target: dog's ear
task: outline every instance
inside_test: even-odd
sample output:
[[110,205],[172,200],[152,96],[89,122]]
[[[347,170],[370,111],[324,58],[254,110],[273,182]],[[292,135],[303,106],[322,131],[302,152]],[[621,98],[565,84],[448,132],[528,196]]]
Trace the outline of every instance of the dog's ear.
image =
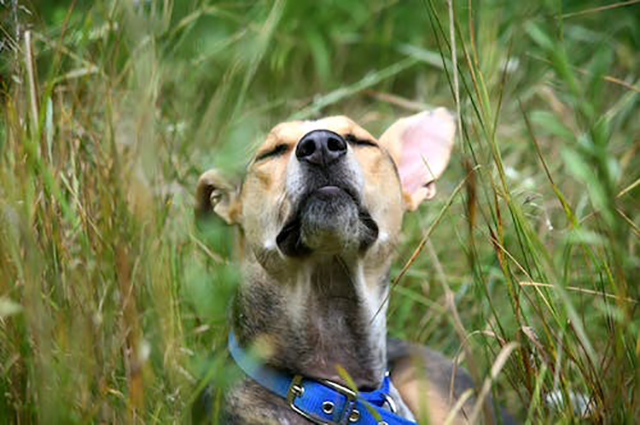
[[416,209],[423,200],[432,198],[436,194],[435,181],[443,172],[448,165],[455,135],[455,121],[452,115],[444,108],[438,108],[432,111],[426,111],[415,115],[400,119],[390,126],[380,138],[380,142],[390,153],[397,166],[401,181],[407,209],[412,211]]
[[204,219],[211,216],[214,212],[228,224],[238,224],[240,220],[240,202],[237,188],[227,181],[218,170],[212,169],[202,174],[198,180],[196,190],[195,209],[196,219]]

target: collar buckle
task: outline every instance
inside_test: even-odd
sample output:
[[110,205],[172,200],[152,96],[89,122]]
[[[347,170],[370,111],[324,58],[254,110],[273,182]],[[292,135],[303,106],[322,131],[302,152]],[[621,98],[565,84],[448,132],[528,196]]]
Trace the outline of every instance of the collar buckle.
[[[321,418],[310,414],[299,408],[295,404],[296,398],[301,397],[304,393],[305,389],[302,383],[303,377],[300,375],[295,375],[291,381],[286,398],[288,404],[291,409],[313,423],[319,425],[330,425],[336,423],[332,421],[328,422]],[[329,380],[317,380],[319,382],[347,398],[343,410],[340,414],[340,418],[352,418],[357,411],[355,408],[355,402],[358,397],[357,392],[347,387]],[[342,424],[342,421],[337,422]]]
[[331,425],[331,423],[309,414],[295,405],[295,400],[303,395],[305,390],[302,384],[303,377],[300,375],[295,375],[292,380],[287,392],[286,399],[289,406],[292,410],[311,422],[315,424],[322,425]]
[[340,414],[340,419],[338,423],[342,424],[347,422],[357,422],[360,417],[360,413],[356,408],[356,401],[358,398],[357,392],[345,386],[329,380],[320,380],[321,383],[334,390],[347,398],[346,402],[342,411]]

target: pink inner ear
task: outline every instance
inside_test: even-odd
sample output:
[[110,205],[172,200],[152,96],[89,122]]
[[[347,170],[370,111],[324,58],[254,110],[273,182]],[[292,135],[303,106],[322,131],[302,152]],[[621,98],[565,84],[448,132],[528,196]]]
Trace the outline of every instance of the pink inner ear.
[[410,122],[401,137],[401,157],[398,169],[404,190],[410,194],[438,178],[447,166],[454,139],[455,127],[452,116],[444,108],[433,111],[425,112],[410,118]]

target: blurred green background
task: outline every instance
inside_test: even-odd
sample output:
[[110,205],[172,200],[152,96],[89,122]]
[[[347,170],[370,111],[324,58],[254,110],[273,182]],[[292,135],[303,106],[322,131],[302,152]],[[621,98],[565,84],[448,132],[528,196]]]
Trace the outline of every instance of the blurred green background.
[[0,421],[4,423],[183,423],[189,421],[189,405],[209,379],[222,388],[234,379],[225,366],[226,307],[238,281],[233,229],[215,223],[204,230],[195,229],[192,212],[195,183],[200,173],[214,166],[239,179],[254,147],[273,125],[288,119],[347,114],[377,136],[397,118],[440,105],[457,113],[460,126],[452,163],[439,184],[439,196],[405,219],[405,231],[392,274],[393,280],[425,235],[430,237],[406,276],[394,284],[389,317],[389,333],[437,348],[476,371],[477,388],[488,378],[495,398],[524,423],[634,423],[640,419],[640,377],[638,215],[640,124],[638,111],[640,22],[640,2],[536,1],[343,0],[339,1],[29,1],[1,1],[0,244]]

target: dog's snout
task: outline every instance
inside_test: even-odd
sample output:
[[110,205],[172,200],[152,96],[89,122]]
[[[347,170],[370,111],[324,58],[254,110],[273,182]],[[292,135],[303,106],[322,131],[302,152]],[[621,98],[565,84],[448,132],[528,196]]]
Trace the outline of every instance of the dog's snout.
[[306,134],[298,143],[296,149],[296,156],[299,161],[303,161],[318,166],[326,166],[334,162],[346,154],[347,150],[347,144],[341,136],[328,130],[315,130]]

